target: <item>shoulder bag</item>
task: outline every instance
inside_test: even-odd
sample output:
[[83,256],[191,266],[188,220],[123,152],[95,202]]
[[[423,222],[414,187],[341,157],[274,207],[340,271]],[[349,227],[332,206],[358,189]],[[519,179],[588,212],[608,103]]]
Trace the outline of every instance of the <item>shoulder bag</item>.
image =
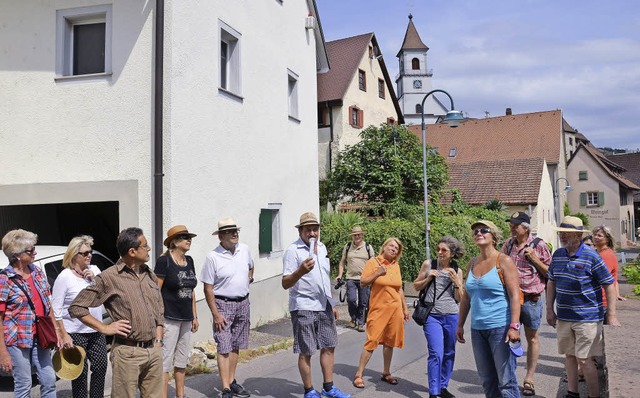
[[[58,339],[53,321],[50,316],[46,316],[42,317],[35,315],[36,319],[36,332],[38,339],[38,344],[40,348],[47,349],[53,349],[57,344]],[[14,280],[13,283],[21,289],[27,298],[32,311],[35,314],[35,307],[25,288]]]

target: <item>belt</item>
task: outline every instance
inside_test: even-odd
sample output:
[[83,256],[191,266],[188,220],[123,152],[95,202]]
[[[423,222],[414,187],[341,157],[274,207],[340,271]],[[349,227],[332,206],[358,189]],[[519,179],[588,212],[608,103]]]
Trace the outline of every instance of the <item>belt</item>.
[[233,298],[217,295],[214,297],[217,299],[219,299],[226,302],[241,302],[245,300],[249,297],[249,294],[247,294],[246,296]]
[[524,293],[524,300],[527,301],[531,301],[536,302],[540,299],[541,293]]
[[114,341],[118,344],[142,348],[146,348],[153,347],[154,343],[154,339],[153,339],[146,341],[138,341],[126,339],[120,337],[116,337]]

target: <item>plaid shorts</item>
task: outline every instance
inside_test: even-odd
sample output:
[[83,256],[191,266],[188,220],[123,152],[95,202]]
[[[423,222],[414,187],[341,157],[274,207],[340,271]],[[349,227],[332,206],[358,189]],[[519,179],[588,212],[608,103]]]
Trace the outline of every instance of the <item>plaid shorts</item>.
[[236,351],[240,349],[247,349],[248,345],[250,325],[250,307],[249,298],[239,302],[225,301],[221,299],[216,299],[215,303],[218,311],[227,321],[227,325],[225,329],[217,332],[214,325],[214,331],[213,336],[216,343],[218,353],[223,354],[227,354],[232,351]]
[[331,306],[328,302],[324,311],[317,311],[299,310],[291,312],[291,319],[293,327],[294,341],[293,349],[294,353],[312,356],[318,349],[332,348],[337,346],[337,333],[334,314]]

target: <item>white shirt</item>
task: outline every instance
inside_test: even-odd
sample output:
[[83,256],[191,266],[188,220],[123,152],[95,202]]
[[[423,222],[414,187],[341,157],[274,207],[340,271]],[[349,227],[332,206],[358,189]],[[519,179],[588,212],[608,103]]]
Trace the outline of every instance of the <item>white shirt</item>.
[[[326,247],[322,242],[317,242],[317,256],[314,254],[315,266],[311,271],[301,277],[289,290],[289,311],[301,310],[318,311],[324,311],[328,301],[332,307],[335,306],[335,301],[331,298],[330,265]],[[286,248],[283,258],[283,276],[290,275],[299,267],[302,262],[310,256],[310,249],[301,238]]]
[[[91,285],[93,283],[77,276],[69,268],[65,268],[57,277],[52,290],[52,304],[54,315],[56,320],[62,320],[65,330],[69,333],[94,333],[97,331],[84,324],[78,319],[70,317],[68,310],[71,303],[76,297],[80,291]],[[103,310],[103,306],[89,308],[90,314],[98,320],[102,322]],[[101,273],[100,269],[95,265],[89,265],[89,269],[93,272],[95,276]]]
[[216,296],[223,296],[229,298],[238,298],[246,296],[249,292],[249,270],[254,268],[254,264],[247,244],[238,243],[233,254],[220,245],[208,254],[205,260],[200,277],[201,282],[212,285]]

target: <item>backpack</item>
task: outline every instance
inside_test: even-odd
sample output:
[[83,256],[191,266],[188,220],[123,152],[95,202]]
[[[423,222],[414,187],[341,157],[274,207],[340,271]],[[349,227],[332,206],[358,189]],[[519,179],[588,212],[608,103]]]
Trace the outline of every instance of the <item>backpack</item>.
[[[365,242],[365,247],[367,254],[369,260],[372,257],[370,253],[371,253],[371,248],[369,244]],[[352,242],[348,242],[346,245],[346,249],[345,253],[349,253],[348,252],[351,246]]]

